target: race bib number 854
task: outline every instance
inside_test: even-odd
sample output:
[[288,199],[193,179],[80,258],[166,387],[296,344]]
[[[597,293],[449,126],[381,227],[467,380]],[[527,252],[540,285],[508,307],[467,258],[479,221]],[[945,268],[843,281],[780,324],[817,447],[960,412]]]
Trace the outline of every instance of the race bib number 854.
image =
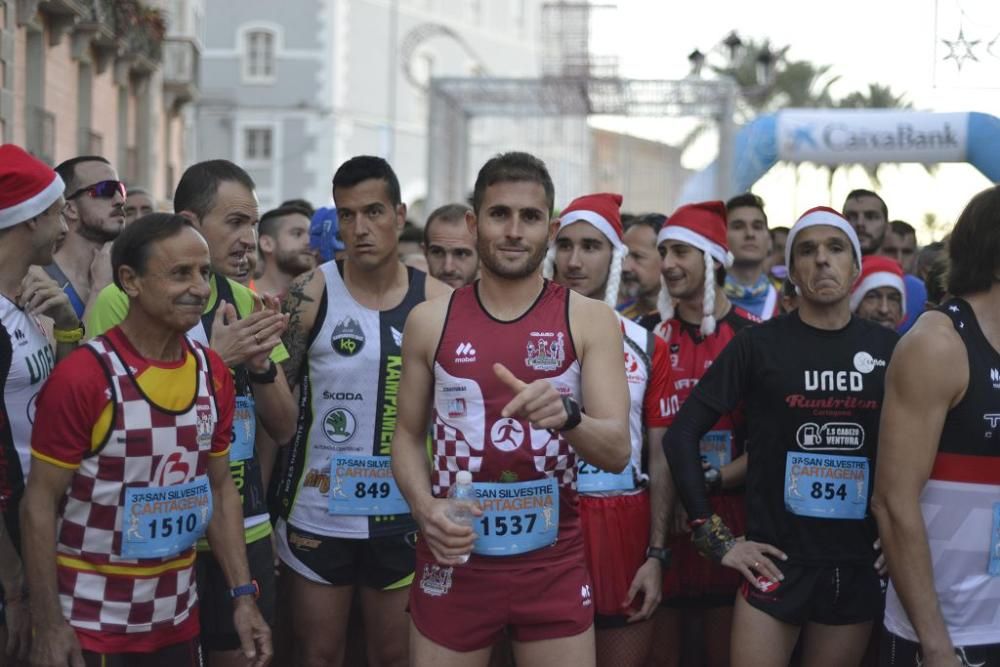
[[786,508],[795,515],[831,519],[863,519],[867,512],[867,503],[870,480],[870,465],[867,458],[855,456],[827,455],[788,452],[786,459],[785,486],[784,496]]

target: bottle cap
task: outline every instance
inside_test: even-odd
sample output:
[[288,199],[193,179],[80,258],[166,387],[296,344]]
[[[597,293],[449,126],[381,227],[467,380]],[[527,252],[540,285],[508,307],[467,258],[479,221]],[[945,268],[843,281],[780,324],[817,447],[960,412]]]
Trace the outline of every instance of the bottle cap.
[[472,473],[466,470],[462,470],[457,473],[456,478],[456,482],[463,485],[472,483]]

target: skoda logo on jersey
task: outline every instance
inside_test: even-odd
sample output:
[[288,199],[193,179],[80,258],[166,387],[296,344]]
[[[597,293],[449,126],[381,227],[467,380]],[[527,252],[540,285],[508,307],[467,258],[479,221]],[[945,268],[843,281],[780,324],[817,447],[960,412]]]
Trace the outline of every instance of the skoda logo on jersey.
[[358,321],[351,317],[347,317],[339,322],[334,329],[331,338],[331,344],[335,352],[343,356],[353,356],[358,353],[363,349],[366,339],[362,328]]
[[509,418],[501,418],[492,425],[490,432],[491,443],[498,449],[502,451],[512,451],[517,449],[523,444],[525,436],[524,427],[516,420]]
[[883,360],[874,358],[868,352],[862,351],[855,354],[853,359],[853,363],[856,370],[864,374],[870,373],[877,367],[885,367],[887,363]]
[[327,413],[323,420],[323,429],[325,434],[330,441],[336,444],[345,442],[352,437],[356,429],[356,420],[353,414],[348,410],[344,408],[334,408]]

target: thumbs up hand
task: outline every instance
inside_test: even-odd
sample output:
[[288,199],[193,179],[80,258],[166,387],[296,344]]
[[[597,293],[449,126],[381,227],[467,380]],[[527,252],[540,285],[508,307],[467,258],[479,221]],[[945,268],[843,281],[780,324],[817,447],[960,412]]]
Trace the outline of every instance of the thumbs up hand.
[[492,366],[498,379],[506,385],[514,392],[515,396],[502,410],[502,417],[515,417],[528,420],[533,428],[541,430],[558,430],[566,423],[568,416],[559,393],[551,383],[543,379],[528,384],[518,379],[503,364],[497,363]]

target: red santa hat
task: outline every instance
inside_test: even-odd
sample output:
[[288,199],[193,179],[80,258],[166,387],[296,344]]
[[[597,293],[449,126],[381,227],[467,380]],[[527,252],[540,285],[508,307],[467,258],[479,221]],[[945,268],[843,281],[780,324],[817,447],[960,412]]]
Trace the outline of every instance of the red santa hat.
[[[559,232],[574,223],[583,222],[591,224],[606,237],[611,244],[613,251],[605,293],[605,301],[611,308],[616,308],[620,286],[622,265],[628,250],[623,242],[623,226],[621,220],[620,208],[623,200],[622,195],[614,193],[595,193],[576,198],[560,213]],[[543,275],[550,278],[554,274],[555,246],[549,248],[543,269]]]
[[896,289],[902,297],[902,310],[904,317],[906,313],[906,296],[903,270],[897,261],[889,257],[874,255],[863,257],[861,272],[853,287],[849,301],[851,312],[855,311],[869,291],[882,287],[890,287]]
[[[734,258],[728,247],[726,207],[722,201],[709,201],[681,206],[664,223],[657,236],[657,246],[667,241],[678,241],[694,247],[703,252],[705,265],[702,334],[706,336],[714,333],[716,325],[714,314],[715,306],[715,270],[713,259],[727,268],[733,265]],[[665,283],[661,276],[661,290],[658,302],[658,308],[663,322],[673,318],[673,304]]]
[[50,167],[14,144],[2,144],[0,148],[0,229],[5,229],[34,218],[44,212],[63,194],[65,186],[59,175]]

